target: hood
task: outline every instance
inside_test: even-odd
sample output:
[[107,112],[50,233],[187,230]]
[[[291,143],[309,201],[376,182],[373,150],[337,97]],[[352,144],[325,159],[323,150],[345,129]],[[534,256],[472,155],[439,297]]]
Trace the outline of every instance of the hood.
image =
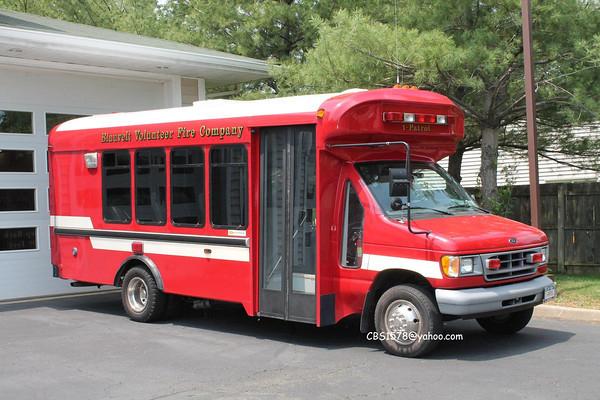
[[431,250],[458,252],[470,252],[474,251],[483,252],[506,251],[539,245],[546,244],[548,240],[546,235],[543,231],[525,224],[498,216],[476,214],[478,215],[456,216],[414,221],[414,226],[422,229],[431,231],[429,237],[431,241]]

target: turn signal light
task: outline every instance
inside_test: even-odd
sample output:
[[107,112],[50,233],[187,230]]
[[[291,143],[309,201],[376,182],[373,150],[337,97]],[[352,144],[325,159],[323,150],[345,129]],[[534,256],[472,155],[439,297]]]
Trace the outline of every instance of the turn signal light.
[[490,269],[498,269],[501,267],[501,263],[500,259],[496,258],[491,258],[487,260],[487,268]]
[[443,256],[440,261],[442,268],[444,274],[449,277],[458,277],[460,270],[460,258],[455,256]]

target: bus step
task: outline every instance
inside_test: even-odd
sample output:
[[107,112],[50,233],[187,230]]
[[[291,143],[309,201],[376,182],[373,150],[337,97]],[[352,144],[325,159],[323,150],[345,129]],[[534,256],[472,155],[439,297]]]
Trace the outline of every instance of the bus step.
[[70,283],[70,286],[75,287],[81,287],[98,286],[99,289],[102,286],[97,284],[92,283],[77,281],[75,281]]

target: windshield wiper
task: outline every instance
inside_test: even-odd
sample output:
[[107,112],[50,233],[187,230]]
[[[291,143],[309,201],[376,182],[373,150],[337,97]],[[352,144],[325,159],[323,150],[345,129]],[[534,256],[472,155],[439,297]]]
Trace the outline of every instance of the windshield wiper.
[[[454,215],[453,213],[443,210],[434,208],[418,206],[411,206],[410,209],[413,210],[429,210],[434,211],[441,214],[450,215]],[[406,210],[408,208],[406,207],[402,209]]]
[[447,209],[451,209],[466,208],[476,209],[485,213],[491,213],[490,211],[482,208],[478,206],[468,203],[464,203],[462,204],[458,204],[447,207]]

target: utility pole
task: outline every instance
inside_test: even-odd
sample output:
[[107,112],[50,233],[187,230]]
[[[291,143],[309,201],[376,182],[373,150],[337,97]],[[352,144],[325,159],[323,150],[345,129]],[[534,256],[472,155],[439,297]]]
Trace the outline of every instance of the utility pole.
[[527,132],[528,142],[529,175],[530,187],[530,205],[531,225],[538,228],[540,227],[540,208],[539,210],[540,198],[538,172],[537,141],[537,136],[536,121],[534,64],[532,50],[531,27],[531,0],[521,0],[522,23],[524,66]]

